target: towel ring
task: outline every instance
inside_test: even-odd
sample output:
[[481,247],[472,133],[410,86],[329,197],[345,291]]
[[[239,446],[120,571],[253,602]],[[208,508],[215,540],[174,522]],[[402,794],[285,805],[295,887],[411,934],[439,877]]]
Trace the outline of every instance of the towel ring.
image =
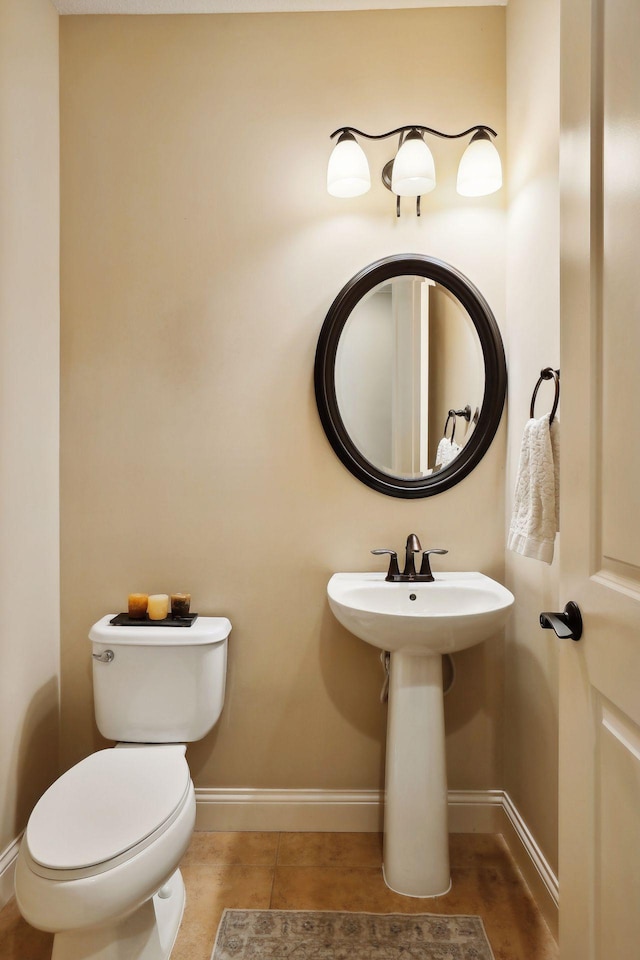
[[[470,423],[472,418],[472,413],[470,405],[467,404],[464,408],[457,410],[452,408],[448,412],[444,430],[444,435],[446,438],[446,434],[450,420],[453,420],[452,434],[450,440],[452,444],[454,441],[455,431],[457,422],[456,418],[460,417]],[[474,423],[477,422],[477,417],[479,413],[479,409],[476,409],[476,414],[474,418]]]
[[554,379],[555,391],[555,395],[549,419],[549,425],[553,422],[558,406],[560,390],[560,370],[554,370],[551,366],[541,370],[540,376],[533,391],[530,408],[530,418],[534,418],[534,410],[536,397],[540,386],[543,380],[547,380]]
[[456,421],[456,413],[453,409],[449,410],[445,424],[444,433],[445,439],[450,420],[453,421],[451,438],[450,439],[450,443],[453,444],[455,435]]

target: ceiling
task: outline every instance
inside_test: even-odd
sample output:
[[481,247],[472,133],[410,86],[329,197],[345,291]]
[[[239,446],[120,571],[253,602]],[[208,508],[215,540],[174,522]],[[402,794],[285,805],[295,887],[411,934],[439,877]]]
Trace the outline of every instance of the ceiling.
[[436,7],[506,5],[507,0],[51,0],[60,14],[67,15],[100,14],[209,14],[222,13],[326,11]]

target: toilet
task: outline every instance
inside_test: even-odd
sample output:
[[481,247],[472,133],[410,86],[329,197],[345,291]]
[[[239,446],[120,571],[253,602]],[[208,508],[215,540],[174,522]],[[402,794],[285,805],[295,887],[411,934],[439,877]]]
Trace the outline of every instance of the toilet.
[[218,721],[224,701],[228,636],[232,628],[228,618],[198,617],[190,627],[160,626],[113,626],[111,613],[91,627],[95,712],[98,728],[105,738],[117,741],[115,747],[95,752],[62,775],[38,801],[29,820],[17,858],[15,881],[16,898],[21,913],[32,926],[55,934],[52,960],[168,960],[184,911],[185,891],[178,865],[189,844],[195,821],[195,793],[185,756],[187,743],[203,738]]

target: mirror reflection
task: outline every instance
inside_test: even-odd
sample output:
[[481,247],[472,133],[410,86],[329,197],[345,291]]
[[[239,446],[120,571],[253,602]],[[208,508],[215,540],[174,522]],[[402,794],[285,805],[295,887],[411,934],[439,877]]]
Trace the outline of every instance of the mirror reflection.
[[478,418],[485,387],[483,351],[474,323],[460,301],[444,286],[425,276],[401,275],[378,284],[359,301],[349,315],[338,342],[335,367],[335,385],[338,408],[347,433],[358,450],[378,469],[397,478],[414,479],[438,473],[454,460],[472,436]]

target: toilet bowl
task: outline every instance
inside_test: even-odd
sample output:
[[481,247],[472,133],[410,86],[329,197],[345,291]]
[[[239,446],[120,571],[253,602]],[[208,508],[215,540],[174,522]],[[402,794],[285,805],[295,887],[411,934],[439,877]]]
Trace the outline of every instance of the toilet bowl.
[[31,816],[18,858],[16,886],[19,909],[32,926],[51,932],[99,926],[131,913],[152,896],[173,874],[189,843],[195,819],[195,796],[184,754],[184,746],[108,749],[92,755],[68,771],[42,796]]
[[[195,822],[195,794],[186,759],[185,743],[147,743],[127,742],[91,755],[63,774],[38,801],[29,819],[16,864],[15,887],[19,911],[32,926],[55,934],[52,960],[168,960],[183,914],[185,893],[178,865],[189,843]],[[167,733],[167,714],[180,717],[176,730],[193,719],[198,730],[210,730],[221,712],[225,678],[219,679],[220,669],[226,670],[226,643],[231,624],[223,618],[203,618],[213,621],[185,639],[186,628],[173,628],[171,641],[166,630],[154,641],[159,628],[149,627],[138,645],[138,633],[109,633],[106,618],[93,628],[95,686],[96,670],[118,661],[119,671],[96,678],[101,691],[104,734],[113,713],[120,730],[124,711],[118,710],[118,691],[124,686],[131,693],[131,672],[138,672],[141,686],[135,723],[149,729],[157,711],[163,732]],[[176,676],[180,668],[183,693],[190,691],[189,674],[193,674],[189,706],[181,695],[164,710],[154,699],[159,688],[166,697],[165,672]],[[218,681],[208,688],[218,692],[204,710],[192,691],[201,688],[203,663]],[[203,647],[199,655],[185,658],[180,656],[182,645]],[[103,658],[104,636],[109,641],[111,657]],[[154,647],[161,649],[161,667],[156,662]],[[214,656],[204,647],[221,645]],[[126,644],[125,656],[119,656],[118,644]],[[144,715],[140,715],[139,702],[146,704]]]

